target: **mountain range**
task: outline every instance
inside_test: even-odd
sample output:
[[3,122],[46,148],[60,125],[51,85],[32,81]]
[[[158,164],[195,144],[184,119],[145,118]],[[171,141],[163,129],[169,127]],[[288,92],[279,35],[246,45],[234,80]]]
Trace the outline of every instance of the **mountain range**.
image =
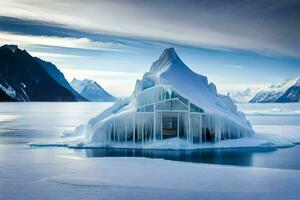
[[116,99],[113,97],[95,82],[90,80],[87,81],[83,80],[83,85],[85,85],[84,90],[80,91],[81,95],[73,88],[65,78],[63,73],[53,64],[36,57],[31,56],[26,50],[21,50],[15,45],[5,45],[0,48],[0,101],[13,101],[17,102],[38,101],[45,102],[68,101],[70,102],[75,101],[113,101]]
[[287,103],[300,102],[300,76],[297,77],[286,81],[278,85],[272,85],[259,91],[250,101],[250,103]]
[[[26,50],[21,50],[15,45],[5,45],[0,48],[0,82],[1,96],[0,101],[75,101],[86,100],[78,94],[73,94],[67,87],[62,85],[49,74],[46,69],[46,62],[43,61],[37,58],[32,57]],[[59,74],[59,79],[64,79],[64,77],[54,65],[48,66],[50,71],[56,71],[57,74]]]

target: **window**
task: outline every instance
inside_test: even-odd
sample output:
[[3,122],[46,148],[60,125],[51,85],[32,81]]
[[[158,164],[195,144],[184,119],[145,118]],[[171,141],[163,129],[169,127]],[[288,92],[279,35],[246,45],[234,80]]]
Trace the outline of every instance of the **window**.
[[190,106],[190,112],[196,112],[203,113],[204,112],[203,109],[202,109],[191,103]]
[[174,100],[169,100],[162,102],[156,104],[156,109],[159,110],[169,110],[171,111],[176,110],[174,111],[183,110],[188,110],[188,107],[187,107],[181,102],[176,99]]
[[153,112],[154,110],[154,105],[149,105],[147,106],[138,107],[137,109],[137,112]]
[[180,101],[186,105],[188,105],[188,100],[185,98],[179,95],[177,95],[177,97]]

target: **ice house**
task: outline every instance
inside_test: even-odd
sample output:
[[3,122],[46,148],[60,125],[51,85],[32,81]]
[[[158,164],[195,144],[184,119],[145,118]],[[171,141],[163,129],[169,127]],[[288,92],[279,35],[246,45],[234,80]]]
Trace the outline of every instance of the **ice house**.
[[213,83],[208,83],[207,77],[198,74],[189,69],[178,56],[173,48],[169,48],[164,50],[159,59],[152,64],[150,71],[145,73],[142,79],[136,81],[135,88],[130,98],[121,99],[103,112],[89,121],[87,128],[87,142],[91,144],[107,144],[111,145],[124,143],[129,144],[144,144],[174,138],[193,144],[216,143],[222,140],[241,138],[246,137],[254,133],[250,124],[246,119],[244,114],[238,111],[236,106],[228,96],[218,94],[216,87]]

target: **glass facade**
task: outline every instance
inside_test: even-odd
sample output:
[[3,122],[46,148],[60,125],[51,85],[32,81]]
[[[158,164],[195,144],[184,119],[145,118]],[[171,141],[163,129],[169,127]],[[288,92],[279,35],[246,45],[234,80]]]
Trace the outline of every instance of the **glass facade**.
[[191,143],[217,142],[221,140],[245,137],[250,131],[232,122],[226,118],[216,115],[205,113],[203,109],[197,106],[175,92],[165,87],[160,87],[150,88],[142,92],[137,98],[135,110],[121,115],[119,115],[104,122],[103,126],[105,133],[105,141],[110,142],[127,142],[142,143],[171,138],[176,137],[183,139]]

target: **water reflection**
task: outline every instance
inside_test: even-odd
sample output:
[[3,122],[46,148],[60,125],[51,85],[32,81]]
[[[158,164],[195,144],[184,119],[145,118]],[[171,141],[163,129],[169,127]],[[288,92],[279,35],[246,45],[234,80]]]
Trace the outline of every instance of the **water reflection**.
[[246,149],[226,149],[204,150],[151,150],[129,149],[86,149],[85,152],[87,157],[136,157],[159,158],[168,160],[189,162],[202,163],[219,164],[228,165],[253,166],[253,157],[254,153],[262,152],[266,153],[275,151],[277,149],[266,149],[248,148]]

